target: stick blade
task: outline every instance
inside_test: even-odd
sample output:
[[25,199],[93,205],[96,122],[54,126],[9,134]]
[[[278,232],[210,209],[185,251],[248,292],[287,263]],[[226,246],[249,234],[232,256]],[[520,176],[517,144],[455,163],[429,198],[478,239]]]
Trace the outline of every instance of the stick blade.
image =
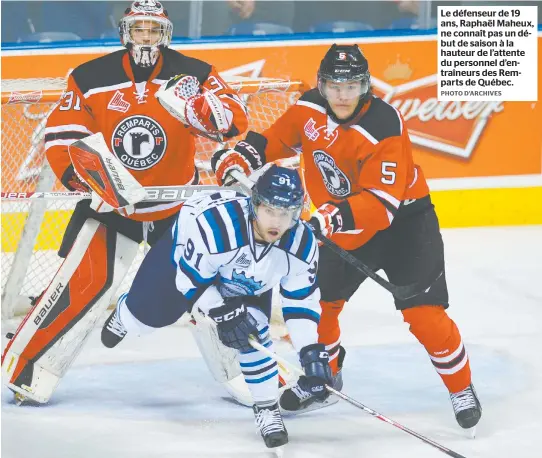
[[395,286],[391,291],[394,297],[400,300],[406,300],[416,296],[425,292],[428,292],[438,279],[443,275],[444,271],[440,266],[434,269],[429,277],[430,281],[419,282],[403,286]]

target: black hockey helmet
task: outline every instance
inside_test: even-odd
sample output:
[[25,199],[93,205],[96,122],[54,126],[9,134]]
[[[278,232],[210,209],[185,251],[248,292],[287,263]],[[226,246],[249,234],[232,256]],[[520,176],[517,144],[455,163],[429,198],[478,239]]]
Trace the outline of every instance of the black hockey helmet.
[[362,98],[369,92],[370,86],[370,76],[368,62],[357,45],[341,45],[333,44],[327,52],[321,62],[318,72],[318,87],[323,97],[326,97],[324,90],[325,81],[343,82],[350,81],[361,81],[361,90],[360,95]]
[[299,219],[303,208],[304,200],[304,191],[301,179],[297,170],[278,166],[274,163],[270,168],[261,175],[252,190],[251,209],[252,217],[256,219],[257,215],[257,207],[263,204],[273,208],[277,208],[287,210],[291,212],[291,226],[295,225]]

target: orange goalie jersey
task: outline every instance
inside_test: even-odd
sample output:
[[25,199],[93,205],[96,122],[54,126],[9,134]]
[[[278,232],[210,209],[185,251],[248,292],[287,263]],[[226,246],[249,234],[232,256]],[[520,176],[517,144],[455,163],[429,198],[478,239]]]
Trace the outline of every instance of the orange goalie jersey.
[[304,166],[304,178],[306,189],[313,204],[317,207],[330,201],[339,205],[346,200],[352,212],[340,210],[343,218],[343,232],[334,234],[331,238],[346,250],[353,250],[364,244],[378,231],[386,229],[403,206],[408,205],[409,200],[425,197],[430,192],[420,167],[414,164],[410,140],[401,115],[396,109],[374,95],[350,123],[338,124],[326,113],[326,102],[317,89],[312,89],[306,93],[269,129],[262,134],[267,140],[265,152],[267,162],[291,156],[295,150],[301,150]]
[[[227,85],[213,66],[164,47],[156,65],[145,81],[136,83],[127,50],[120,50],[78,66],[70,75],[66,92],[50,116],[45,131],[45,148],[48,160],[55,174],[69,190],[76,189],[78,182],[68,155],[68,145],[79,139],[101,131],[111,150],[142,186],[190,185],[198,183],[198,172],[194,165],[195,149],[194,129],[185,126],[167,112],[154,96],[159,87],[175,75],[183,74],[195,76],[203,86],[212,91],[219,97],[232,119],[232,127],[225,137],[233,137],[245,131],[248,123],[245,108],[241,100]],[[151,221],[163,219],[178,211],[180,203],[150,204],[136,204],[136,212],[129,218],[141,221]]]

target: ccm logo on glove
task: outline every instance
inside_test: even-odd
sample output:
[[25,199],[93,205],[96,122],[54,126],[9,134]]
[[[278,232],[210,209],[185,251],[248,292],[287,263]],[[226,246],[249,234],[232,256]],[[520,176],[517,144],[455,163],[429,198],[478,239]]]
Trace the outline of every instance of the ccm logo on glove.
[[241,306],[221,316],[212,317],[215,322],[218,323],[229,321],[245,313],[245,307],[243,303]]

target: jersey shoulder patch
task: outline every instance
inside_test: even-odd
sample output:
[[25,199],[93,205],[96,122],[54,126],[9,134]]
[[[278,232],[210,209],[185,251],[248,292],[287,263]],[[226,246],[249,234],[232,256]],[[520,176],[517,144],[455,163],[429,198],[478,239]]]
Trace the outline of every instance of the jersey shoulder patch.
[[177,51],[167,48],[163,49],[164,62],[160,73],[156,78],[161,79],[168,80],[174,76],[181,74],[185,74],[195,76],[199,81],[201,85],[206,81],[211,71],[212,67],[210,64],[195,58],[189,57]]
[[360,118],[356,125],[363,128],[367,133],[379,142],[387,138],[401,135],[403,126],[402,120],[397,110],[392,106],[378,97],[371,98],[371,105],[365,115]]
[[300,221],[299,223],[283,235],[278,244],[278,248],[279,248],[291,254],[298,259],[310,265],[318,248],[317,240],[312,231],[305,222]]
[[80,90],[84,94],[90,90],[96,88],[111,86],[130,81],[123,68],[122,60],[123,55],[128,52],[125,49],[113,52],[84,63],[75,68],[71,74]]
[[200,201],[199,207],[200,211],[195,215],[197,224],[202,238],[210,254],[226,253],[233,250],[243,247],[249,243],[248,228],[248,198],[240,194],[236,193],[232,196],[230,191],[227,196],[222,192],[217,192]]
[[311,107],[320,111],[326,112],[327,102],[322,96],[317,88],[315,88],[306,92],[300,97],[296,103],[298,105]]

